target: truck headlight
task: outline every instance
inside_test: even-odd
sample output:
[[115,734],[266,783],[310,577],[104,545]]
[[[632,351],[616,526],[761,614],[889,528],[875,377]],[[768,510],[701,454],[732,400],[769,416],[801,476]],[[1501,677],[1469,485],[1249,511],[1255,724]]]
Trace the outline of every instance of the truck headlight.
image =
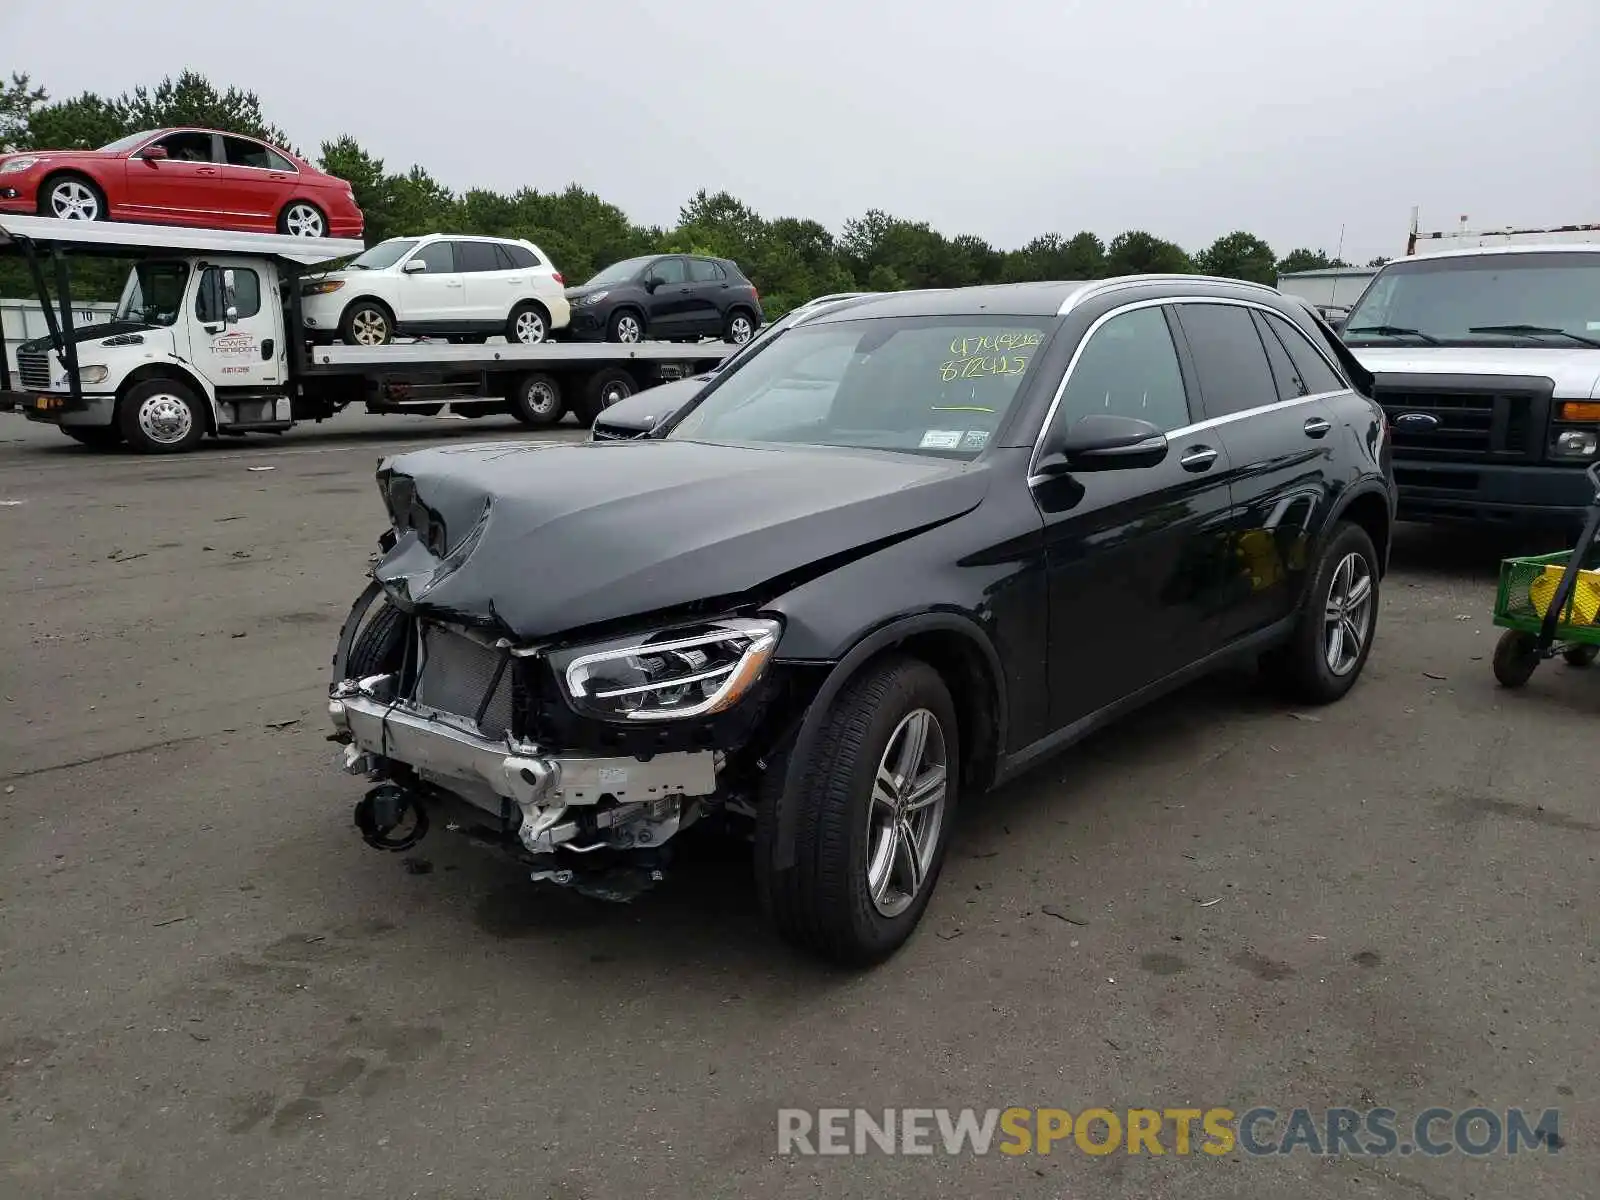
[[[104,365],[79,365],[79,380],[81,385],[95,385],[104,383],[108,377],[108,368]],[[55,382],[55,387],[65,388],[70,386],[70,374],[63,370],[62,374]]]
[[662,721],[710,716],[728,710],[745,697],[764,673],[776,649],[781,626],[775,619],[739,619],[722,620],[607,644],[604,648],[586,648],[558,667],[569,702],[580,712],[607,720]]
[[1555,456],[1569,458],[1592,458],[1600,447],[1600,435],[1591,430],[1567,430],[1558,434],[1555,440],[1553,451]]

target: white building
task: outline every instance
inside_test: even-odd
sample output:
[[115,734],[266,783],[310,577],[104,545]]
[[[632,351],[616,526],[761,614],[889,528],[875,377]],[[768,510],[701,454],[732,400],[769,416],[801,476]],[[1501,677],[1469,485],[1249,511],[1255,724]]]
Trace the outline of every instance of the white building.
[[1313,305],[1347,307],[1353,304],[1379,269],[1374,267],[1339,267],[1280,274],[1277,280],[1277,289],[1282,293],[1300,298]]

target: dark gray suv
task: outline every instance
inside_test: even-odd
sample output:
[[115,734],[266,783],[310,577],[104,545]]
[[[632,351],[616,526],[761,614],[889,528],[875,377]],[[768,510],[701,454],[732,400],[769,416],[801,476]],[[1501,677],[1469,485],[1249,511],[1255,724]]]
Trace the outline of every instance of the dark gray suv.
[[720,336],[737,345],[748,341],[765,320],[758,291],[733,260],[693,255],[665,254],[628,259],[606,268],[583,284],[566,290],[572,309],[569,337],[580,340],[632,343],[647,339],[686,340]]

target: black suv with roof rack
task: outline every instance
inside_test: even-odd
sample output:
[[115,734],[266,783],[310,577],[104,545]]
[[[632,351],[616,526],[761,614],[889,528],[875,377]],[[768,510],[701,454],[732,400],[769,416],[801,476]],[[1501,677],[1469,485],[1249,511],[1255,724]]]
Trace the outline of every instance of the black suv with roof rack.
[[631,896],[670,870],[675,839],[694,824],[744,824],[752,838],[759,895],[772,921],[789,939],[841,963],[878,962],[902,944],[922,917],[945,856],[957,806],[1186,680],[1246,657],[1300,703],[1335,702],[1355,684],[1374,641],[1395,505],[1386,426],[1362,367],[1307,307],[1268,288],[1195,276],[1138,278],[884,294],[823,311],[752,351],[644,439],[424,449],[384,460],[377,480],[393,524],[336,650],[329,711],[350,772],[369,779],[355,819],[370,845],[404,850],[435,822],[497,844],[532,867],[532,877],[614,898]]

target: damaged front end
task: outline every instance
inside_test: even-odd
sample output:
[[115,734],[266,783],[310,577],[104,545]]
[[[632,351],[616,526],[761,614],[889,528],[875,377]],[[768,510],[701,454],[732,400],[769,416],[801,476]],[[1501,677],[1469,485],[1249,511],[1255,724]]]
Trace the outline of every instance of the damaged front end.
[[509,853],[533,867],[532,877],[608,899],[626,901],[662,878],[677,834],[710,818],[750,818],[760,767],[748,748],[767,743],[788,704],[789,687],[768,671],[779,630],[774,619],[735,617],[683,626],[655,634],[574,647],[525,646],[469,626],[400,610],[377,585],[358,602],[341,642],[328,702],[335,740],[344,744],[342,768],[374,785],[356,806],[355,821],[368,845],[389,851],[407,851],[437,824]]

